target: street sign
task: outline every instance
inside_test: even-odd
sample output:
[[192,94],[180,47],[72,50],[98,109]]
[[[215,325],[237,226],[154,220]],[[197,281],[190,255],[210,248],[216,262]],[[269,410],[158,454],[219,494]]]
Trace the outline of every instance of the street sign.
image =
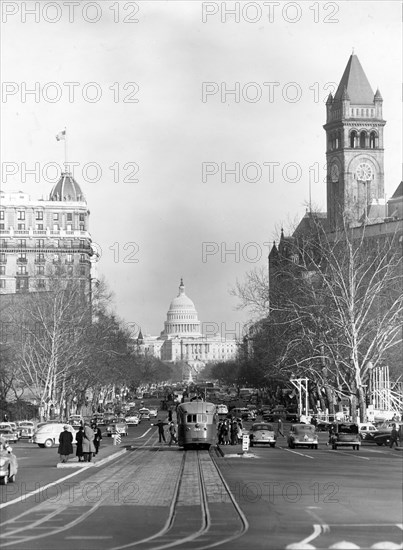
[[250,440],[249,438],[249,434],[243,434],[242,439],[242,450],[243,452],[247,452],[249,449]]

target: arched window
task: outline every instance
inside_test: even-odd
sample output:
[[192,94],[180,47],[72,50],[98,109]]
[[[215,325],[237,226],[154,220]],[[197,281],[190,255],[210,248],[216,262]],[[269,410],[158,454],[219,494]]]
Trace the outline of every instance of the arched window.
[[369,144],[370,148],[373,149],[378,147],[378,137],[375,131],[373,131],[370,133]]
[[365,131],[361,131],[360,136],[360,148],[365,148],[366,146],[366,133]]
[[350,148],[356,148],[357,142],[357,132],[355,130],[350,133]]

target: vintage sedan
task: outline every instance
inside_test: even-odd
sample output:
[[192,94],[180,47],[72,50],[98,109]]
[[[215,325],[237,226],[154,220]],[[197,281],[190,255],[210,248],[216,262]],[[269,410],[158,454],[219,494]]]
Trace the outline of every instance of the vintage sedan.
[[119,434],[123,437],[128,435],[128,426],[126,421],[122,419],[118,419],[113,422],[109,423],[108,424],[106,428],[107,436],[110,437],[113,435]]
[[150,420],[150,410],[147,408],[144,407],[139,409],[140,419],[143,420]]
[[374,441],[374,438],[378,432],[378,428],[371,423],[367,422],[369,423],[360,423],[359,428],[359,433],[361,440],[368,442],[369,441]]
[[132,412],[125,416],[125,420],[128,425],[135,425],[137,426],[140,422],[140,415],[141,414]]
[[12,449],[0,434],[0,483],[5,485],[9,482],[15,482],[18,469],[18,462],[16,456],[12,453]]
[[310,424],[293,424],[290,430],[287,441],[288,441],[288,447],[292,449],[299,446],[302,447],[307,447],[313,449],[318,449],[318,437],[315,426]]
[[29,421],[20,421],[17,423],[18,427],[19,437],[22,439],[30,439],[33,437],[35,430],[35,426],[33,422]]
[[274,428],[272,424],[260,422],[261,423],[254,423],[251,428],[249,432],[250,444],[251,447],[262,444],[267,445],[267,443],[271,447],[275,447],[276,441],[276,434]]
[[[49,422],[45,423],[38,427],[33,436],[32,442],[42,448],[51,448],[55,445],[59,445],[59,436],[64,430],[65,423],[55,422]],[[68,430],[73,436],[73,441],[75,440],[76,430],[70,425],[68,425]]]
[[390,445],[390,437],[393,425],[394,423],[400,435],[403,430],[402,425],[403,427],[403,422],[393,421],[387,421],[379,426],[377,432],[374,434],[373,439],[378,446],[386,445]]
[[9,443],[17,443],[19,439],[18,433],[14,432],[11,428],[0,428],[0,438],[3,439]]
[[159,408],[150,406],[149,409],[150,418],[157,418],[158,414],[158,409]]
[[352,446],[353,450],[360,450],[361,441],[358,424],[352,423],[341,423],[337,422],[332,425],[332,428],[330,438],[330,443],[333,450],[337,450],[338,447]]

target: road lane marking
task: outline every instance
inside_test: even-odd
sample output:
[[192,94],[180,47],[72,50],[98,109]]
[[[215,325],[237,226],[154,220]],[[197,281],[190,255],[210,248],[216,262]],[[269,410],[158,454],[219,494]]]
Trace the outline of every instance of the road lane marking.
[[66,480],[82,472],[83,471],[81,468],[66,476],[37,489],[30,492],[22,495],[11,501],[4,503],[0,504],[0,510],[15,503],[22,502],[34,495],[44,491],[53,486],[57,485]]
[[309,544],[312,540],[316,539],[321,533],[322,530],[321,525],[315,524],[313,526],[313,533],[303,540],[296,543],[292,543],[286,546],[286,550],[294,550],[311,549],[315,549],[315,547]]
[[370,458],[368,457],[364,457],[347,452],[339,451],[341,450],[337,450],[335,451],[339,454],[342,454],[346,456],[350,456],[361,459],[366,460],[370,460]]
[[302,453],[292,450],[288,448],[282,447],[280,447],[281,449],[292,453],[295,454],[309,458],[314,459],[315,457]]

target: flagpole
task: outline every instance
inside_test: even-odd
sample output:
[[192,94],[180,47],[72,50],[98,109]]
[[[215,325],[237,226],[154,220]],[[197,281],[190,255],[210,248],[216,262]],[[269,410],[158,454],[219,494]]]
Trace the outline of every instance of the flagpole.
[[68,172],[67,159],[67,130],[65,126],[65,132],[64,149],[64,160],[65,172]]

